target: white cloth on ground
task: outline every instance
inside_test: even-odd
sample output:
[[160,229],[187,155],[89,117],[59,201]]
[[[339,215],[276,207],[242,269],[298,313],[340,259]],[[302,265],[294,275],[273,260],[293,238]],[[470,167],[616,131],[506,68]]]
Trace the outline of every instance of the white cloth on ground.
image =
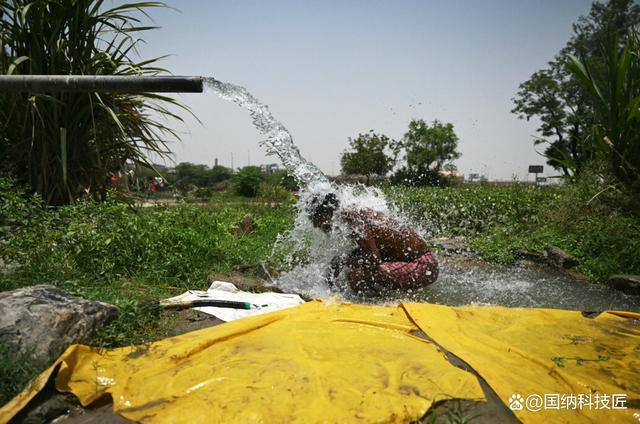
[[305,303],[303,299],[299,296],[294,294],[287,294],[271,292],[256,293],[241,291],[232,283],[220,281],[214,281],[207,291],[194,290],[190,290],[180,295],[166,300],[172,302],[189,301],[203,299],[228,300],[231,301],[248,302],[259,306],[250,310],[215,307],[200,307],[192,308],[204,313],[215,316],[224,321],[230,321],[246,317],[263,314],[294,306]]

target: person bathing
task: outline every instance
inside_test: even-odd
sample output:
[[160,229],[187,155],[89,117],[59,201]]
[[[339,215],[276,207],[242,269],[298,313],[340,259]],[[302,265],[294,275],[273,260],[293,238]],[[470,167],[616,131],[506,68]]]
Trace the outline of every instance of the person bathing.
[[[356,292],[371,294],[390,289],[416,289],[434,283],[438,276],[438,263],[430,251],[426,242],[414,231],[396,220],[377,212],[367,209],[344,209],[339,211],[339,217],[350,226],[352,239],[356,242],[357,246],[347,258],[334,258],[329,275],[329,282],[333,281],[342,268],[346,268],[350,288]],[[339,209],[339,201],[334,193],[329,193],[321,201],[319,196],[312,199],[309,216],[313,225],[326,233],[330,233],[335,212]]]

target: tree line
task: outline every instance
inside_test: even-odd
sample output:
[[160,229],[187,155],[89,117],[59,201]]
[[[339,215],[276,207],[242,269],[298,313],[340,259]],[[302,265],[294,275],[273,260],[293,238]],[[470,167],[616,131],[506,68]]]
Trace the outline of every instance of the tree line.
[[450,170],[453,161],[462,155],[457,149],[458,139],[452,123],[444,123],[436,119],[430,124],[421,119],[414,119],[409,124],[408,130],[400,140],[394,140],[383,134],[379,134],[371,130],[348,140],[349,148],[341,155],[341,165],[342,173],[346,175],[364,175],[368,185],[372,176],[381,177],[385,176],[396,167],[395,171],[391,177],[391,182],[412,186],[433,185],[443,184],[444,179],[440,173],[447,164]]

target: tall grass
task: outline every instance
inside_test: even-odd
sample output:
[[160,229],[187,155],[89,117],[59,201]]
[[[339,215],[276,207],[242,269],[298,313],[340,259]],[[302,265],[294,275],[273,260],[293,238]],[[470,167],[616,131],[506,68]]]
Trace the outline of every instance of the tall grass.
[[[180,105],[172,98],[150,93],[138,95],[93,92],[89,93],[0,93],[0,167],[11,171],[38,193],[47,204],[71,204],[82,195],[89,194],[96,198],[104,197],[109,174],[122,170],[126,160],[145,162],[148,151],[164,156],[169,153],[167,143],[178,138],[178,134],[156,116],[181,119],[167,107]],[[137,48],[142,42],[138,35],[155,27],[143,24],[149,10],[165,6],[160,2],[134,2],[109,7],[113,3],[100,0],[10,0],[0,2],[0,72],[4,74],[121,75],[153,75],[167,71],[155,65],[158,59],[137,60]]]

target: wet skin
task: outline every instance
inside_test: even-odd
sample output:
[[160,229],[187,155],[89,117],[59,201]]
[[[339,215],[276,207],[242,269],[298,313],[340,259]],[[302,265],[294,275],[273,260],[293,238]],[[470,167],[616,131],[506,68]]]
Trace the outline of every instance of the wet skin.
[[[352,210],[343,210],[339,216],[353,228],[352,237],[358,246],[345,261],[335,261],[332,265],[332,273],[336,277],[341,267],[347,267],[349,271],[349,284],[354,291],[367,293],[376,292],[382,289],[397,286],[395,282],[390,280],[378,271],[378,265],[383,262],[410,262],[429,252],[428,244],[414,231],[395,220],[384,215],[370,210]],[[329,223],[323,223],[322,229],[326,231],[331,228]]]

